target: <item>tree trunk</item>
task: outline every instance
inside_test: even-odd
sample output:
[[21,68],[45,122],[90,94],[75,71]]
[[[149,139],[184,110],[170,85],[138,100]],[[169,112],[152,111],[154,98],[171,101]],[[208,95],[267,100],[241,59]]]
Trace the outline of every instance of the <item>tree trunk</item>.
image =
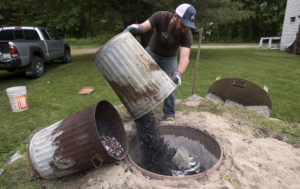
[[91,27],[92,23],[92,20],[91,22],[92,16],[92,12],[90,8],[89,10],[88,17],[88,21],[87,32],[88,36],[91,36],[92,30],[91,32],[92,29],[92,25]]
[[87,25],[86,22],[85,14],[83,12],[80,17],[81,23],[81,34],[83,38],[86,38],[87,37],[86,26]]

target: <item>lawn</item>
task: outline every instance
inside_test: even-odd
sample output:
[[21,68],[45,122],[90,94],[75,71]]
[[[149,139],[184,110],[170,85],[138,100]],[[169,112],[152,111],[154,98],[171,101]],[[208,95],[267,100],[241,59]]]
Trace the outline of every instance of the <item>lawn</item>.
[[[116,35],[118,34],[116,33],[103,33],[103,34],[96,37],[80,38],[66,38],[63,40],[67,41],[70,46],[72,50],[85,49],[99,48],[99,46],[103,44],[110,39]],[[209,46],[218,46],[223,45],[221,46],[228,45],[251,45],[258,46],[258,43],[250,43],[230,42],[223,42],[219,43],[204,41],[202,41],[202,45]],[[195,39],[193,43],[193,46],[198,46],[198,39]],[[135,38],[140,41],[140,39],[139,37]]]
[[95,48],[99,48],[99,46],[103,44],[110,39],[116,34],[112,33],[105,33],[96,37],[82,38],[67,38],[63,40],[67,41],[71,48],[71,49],[75,50],[76,49],[86,49]]
[[[34,80],[29,80],[25,79],[24,73],[20,71],[14,73],[10,73],[5,71],[0,71],[0,145],[0,168],[16,150],[25,148],[23,141],[32,131],[38,128],[50,125],[87,107],[101,100],[105,99],[115,105],[121,104],[118,98],[103,77],[93,61],[93,54],[88,55],[79,56],[73,57],[71,64],[62,64],[58,62],[50,63],[46,65],[46,73],[42,78]],[[272,101],[273,107],[271,116],[289,122],[300,122],[300,56],[293,56],[277,50],[245,49],[202,49],[201,53],[196,92],[199,96],[205,96],[209,88],[218,76],[224,77],[237,77],[247,79],[261,86],[266,85],[269,89],[269,95]],[[5,90],[7,87],[26,85],[30,108],[23,112],[15,113],[11,112],[10,105]],[[191,55],[191,62],[189,67],[183,78],[182,86],[177,93],[177,98],[184,99],[191,96],[193,76],[196,58],[197,50],[193,49]],[[85,96],[76,95],[78,91],[85,86],[95,87],[95,91],[89,95]]]

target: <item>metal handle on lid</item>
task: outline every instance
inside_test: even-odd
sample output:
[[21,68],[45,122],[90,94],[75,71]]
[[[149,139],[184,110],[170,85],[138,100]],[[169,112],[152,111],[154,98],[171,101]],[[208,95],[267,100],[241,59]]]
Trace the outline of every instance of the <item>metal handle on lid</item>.
[[237,83],[234,79],[233,84],[234,86],[244,88],[246,87],[246,82],[245,81],[242,83]]
[[91,158],[91,161],[95,168],[100,168],[105,159],[101,154],[97,154]]

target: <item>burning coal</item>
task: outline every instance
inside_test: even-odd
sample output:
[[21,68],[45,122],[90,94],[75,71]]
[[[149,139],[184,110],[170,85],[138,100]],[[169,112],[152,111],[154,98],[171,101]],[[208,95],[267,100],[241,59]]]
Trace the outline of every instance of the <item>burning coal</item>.
[[[205,170],[203,166],[200,163],[201,158],[193,153],[190,153],[183,147],[177,149],[170,147],[169,143],[165,142],[164,138],[160,134],[157,123],[152,112],[149,113],[136,120],[135,121],[138,139],[139,141],[139,149],[142,155],[139,165],[145,169],[154,173],[171,176],[180,176],[191,175],[199,173]],[[182,143],[191,144],[195,142],[188,139],[189,138],[184,137]],[[174,136],[168,136],[169,141]]]

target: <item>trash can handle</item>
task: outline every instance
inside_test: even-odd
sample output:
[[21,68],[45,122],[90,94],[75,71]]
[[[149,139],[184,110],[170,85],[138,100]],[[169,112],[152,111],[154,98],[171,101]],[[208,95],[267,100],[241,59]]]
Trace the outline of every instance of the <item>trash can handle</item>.
[[91,161],[95,168],[100,168],[105,159],[101,154],[97,154],[91,158]]
[[244,83],[237,83],[234,79],[233,84],[234,86],[244,88],[246,87],[246,83],[244,80]]

